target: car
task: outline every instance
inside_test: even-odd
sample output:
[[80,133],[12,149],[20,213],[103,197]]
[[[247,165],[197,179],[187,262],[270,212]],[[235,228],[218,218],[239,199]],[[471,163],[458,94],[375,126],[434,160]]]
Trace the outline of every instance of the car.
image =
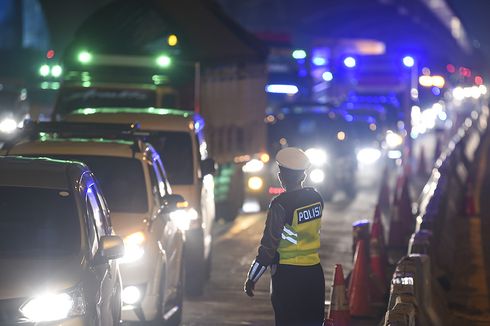
[[2,267],[0,273],[0,325],[119,325],[121,313],[121,277],[116,259],[123,256],[124,250],[123,240],[114,234],[106,202],[96,179],[87,166],[82,163],[41,158],[26,158],[0,157],[0,262]]
[[[192,211],[185,207],[187,204],[181,196],[173,194],[159,155],[151,145],[127,133],[127,140],[106,139],[133,130],[135,126],[123,126],[112,128],[105,126],[86,124],[46,123],[33,123],[25,127],[30,139],[19,141],[5,150],[5,154],[21,156],[45,156],[50,158],[76,160],[86,163],[92,170],[98,179],[105,194],[111,211],[115,231],[123,238],[126,249],[125,255],[120,260],[123,290],[122,321],[147,321],[179,323],[182,315],[183,287],[183,272],[184,236],[180,226],[192,217]],[[177,203],[182,207],[177,209]]]
[[192,220],[185,232],[186,285],[187,293],[191,295],[198,295],[202,293],[206,278],[210,277],[212,248],[212,228],[215,217],[214,186],[213,175],[215,171],[214,162],[208,155],[205,136],[203,132],[204,122],[201,116],[192,112],[173,109],[159,108],[131,108],[82,108],[64,116],[64,121],[72,122],[99,123],[132,123],[137,122],[142,130],[149,133],[148,141],[152,144],[161,156],[168,173],[169,180],[174,190],[181,195],[189,202],[191,210],[196,218]]

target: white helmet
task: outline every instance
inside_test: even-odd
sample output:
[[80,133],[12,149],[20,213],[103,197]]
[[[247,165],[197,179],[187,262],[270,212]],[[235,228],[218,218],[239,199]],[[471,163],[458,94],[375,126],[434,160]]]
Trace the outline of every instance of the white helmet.
[[304,152],[300,149],[295,147],[288,147],[282,149],[277,153],[276,157],[276,161],[280,167],[282,167],[293,170],[302,171],[306,170],[310,166],[310,162],[308,158]]

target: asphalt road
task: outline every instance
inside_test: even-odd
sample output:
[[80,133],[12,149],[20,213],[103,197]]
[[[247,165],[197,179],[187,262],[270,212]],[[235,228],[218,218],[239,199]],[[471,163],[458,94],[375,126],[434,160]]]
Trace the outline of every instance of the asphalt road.
[[[269,288],[270,278],[266,272],[256,286],[255,296],[251,298],[247,297],[242,290],[247,271],[255,255],[264,226],[265,218],[265,213],[241,215],[234,223],[222,224],[216,223],[211,280],[207,284],[203,297],[186,299],[184,306],[183,325],[189,326],[194,325],[210,326],[233,325],[274,325],[274,320],[270,300]],[[341,193],[337,194],[331,203],[326,203],[322,224],[321,243],[321,260],[324,268],[327,292],[325,298],[329,299],[334,264],[339,263],[343,265],[345,276],[352,269],[352,223],[361,219],[367,219],[371,220],[377,200],[381,167],[374,166],[361,170],[358,174],[358,195],[353,199],[349,199]],[[353,323],[357,325],[377,325],[379,320],[364,320]]]

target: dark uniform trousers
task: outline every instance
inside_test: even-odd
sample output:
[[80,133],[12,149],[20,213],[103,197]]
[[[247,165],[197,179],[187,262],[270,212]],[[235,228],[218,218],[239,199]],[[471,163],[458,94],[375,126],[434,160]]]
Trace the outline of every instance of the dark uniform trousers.
[[324,320],[325,310],[325,285],[323,271],[321,265],[305,266],[283,265],[279,264],[276,271],[272,277],[272,292],[271,299],[275,314],[275,326],[322,326]]

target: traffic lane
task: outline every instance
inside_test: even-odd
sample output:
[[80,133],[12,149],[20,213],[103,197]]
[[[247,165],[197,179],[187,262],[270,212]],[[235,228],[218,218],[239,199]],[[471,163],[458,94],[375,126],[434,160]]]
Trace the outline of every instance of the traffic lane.
[[184,305],[184,312],[183,325],[190,326],[199,325],[206,326],[217,325],[272,325],[274,320],[273,312],[270,302],[269,288],[270,278],[268,271],[264,274],[256,285],[254,298],[249,298],[243,291],[243,284],[250,265],[256,254],[257,247],[262,235],[265,219],[265,213],[242,215],[233,223],[226,225],[217,225],[217,233],[223,233],[214,240],[211,278],[206,287],[203,296],[198,298],[186,298]]
[[[223,224],[217,223],[215,230],[215,242],[213,248],[213,257],[211,278],[206,287],[203,296],[199,298],[186,298],[184,306],[183,325],[189,326],[200,325],[206,326],[243,325],[273,325],[274,321],[273,311],[270,302],[270,276],[268,272],[264,273],[256,286],[255,297],[249,298],[243,292],[243,283],[251,263],[257,253],[257,249],[264,227],[265,213],[242,215],[233,223]],[[339,192],[331,202],[325,204],[324,216],[322,220],[321,246],[320,255],[325,274],[327,301],[330,294],[330,288],[333,276],[333,266],[337,263],[343,264],[345,276],[352,269],[352,222],[361,219],[371,219],[376,202],[379,185],[379,176],[382,169],[378,166],[362,167],[357,176],[358,188],[358,195],[352,200]],[[370,323],[361,322],[362,326]]]

